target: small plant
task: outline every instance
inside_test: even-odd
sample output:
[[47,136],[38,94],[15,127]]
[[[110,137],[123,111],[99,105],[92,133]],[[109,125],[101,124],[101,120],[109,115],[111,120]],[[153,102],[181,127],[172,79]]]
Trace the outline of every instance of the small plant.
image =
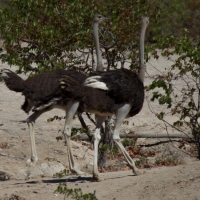
[[135,147],[136,141],[135,139],[130,139],[132,140],[125,138],[122,142],[123,146],[125,147],[130,146]]
[[147,158],[142,156],[143,157],[138,158],[140,159],[135,161],[135,165],[140,168],[149,168],[150,166]]
[[7,196],[2,199],[0,199],[1,200],[26,200],[26,199],[15,194],[11,194],[10,196],[5,195]]
[[57,136],[56,138],[57,142],[64,139],[63,138],[62,136],[61,136]]
[[129,125],[129,121],[126,120],[124,121],[123,122],[124,125]]
[[[67,198],[65,197],[71,197],[72,199],[79,200],[98,200],[95,196],[95,191],[94,194],[90,193],[84,194],[83,193],[81,189],[82,188],[78,188],[72,189],[67,187],[67,183],[60,183],[54,192],[54,193],[59,194],[64,194],[64,200]],[[69,170],[65,169],[61,171],[60,172],[55,174],[55,177],[61,178],[69,174]]]
[[110,145],[108,144],[103,144],[102,146],[102,150],[108,152],[110,149]]
[[0,148],[3,149],[8,149],[9,148],[9,144],[6,142],[0,142]]
[[63,177],[69,174],[69,170],[65,169],[63,170],[62,170],[54,175],[54,177],[62,178]]
[[110,159],[114,159],[117,155],[118,157],[119,151],[119,149],[117,145],[115,144],[112,145],[112,146],[108,144],[104,144],[103,148],[107,151],[107,157]]
[[77,134],[78,133],[82,133],[86,132],[86,129],[84,128],[72,128],[71,135],[73,136]]
[[[80,134],[88,131],[84,128],[72,128],[71,133],[72,139],[77,139],[78,135],[77,134],[77,138],[76,135],[77,133],[81,133]],[[61,140],[63,140],[63,136],[57,136],[56,138],[57,142]]]
[[47,122],[53,122],[55,120],[61,120],[66,118],[64,117],[60,117],[56,115],[57,116],[55,116],[51,118],[47,119]]
[[66,183],[60,183],[57,188],[54,192],[55,193],[64,194],[64,199],[66,199],[66,197],[71,197],[72,199],[79,200],[99,200],[94,196],[96,195],[91,193],[85,194],[84,195],[81,189],[81,188],[70,189],[68,188]]
[[157,166],[175,166],[180,165],[184,163],[183,160],[182,160],[178,157],[175,155],[170,155],[172,156],[163,157],[156,158],[155,163]]

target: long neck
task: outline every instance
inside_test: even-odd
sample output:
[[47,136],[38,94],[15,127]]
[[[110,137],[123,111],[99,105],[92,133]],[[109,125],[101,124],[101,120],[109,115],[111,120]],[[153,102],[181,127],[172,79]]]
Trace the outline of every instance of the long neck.
[[138,75],[142,82],[144,82],[145,70],[145,66],[146,68],[144,61],[144,48],[145,34],[148,23],[149,18],[147,17],[142,17],[142,24],[140,33],[139,46],[139,62]]
[[98,24],[99,23],[95,22],[93,24],[93,30],[95,45],[96,52],[97,58],[97,71],[103,71],[103,66],[101,54],[100,50],[99,39],[98,28]]

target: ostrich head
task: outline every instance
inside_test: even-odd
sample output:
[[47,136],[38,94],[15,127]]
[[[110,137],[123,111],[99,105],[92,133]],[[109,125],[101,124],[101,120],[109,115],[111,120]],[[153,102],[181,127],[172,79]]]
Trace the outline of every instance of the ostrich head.
[[96,23],[101,23],[109,19],[108,17],[104,17],[104,16],[100,14],[96,14],[94,17],[94,18],[93,22]]

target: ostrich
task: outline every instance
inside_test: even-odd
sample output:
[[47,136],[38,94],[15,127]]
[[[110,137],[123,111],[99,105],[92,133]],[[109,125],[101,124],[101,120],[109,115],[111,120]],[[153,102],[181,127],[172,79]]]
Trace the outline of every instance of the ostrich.
[[[116,117],[114,130],[113,135],[113,139],[118,146],[121,150],[126,159],[128,164],[133,171],[134,175],[139,175],[140,173],[136,167],[134,162],[122,144],[120,140],[119,132],[121,124],[125,118],[134,116],[140,112],[143,106],[144,98],[144,84],[143,86],[145,70],[144,57],[144,46],[145,34],[149,21],[149,17],[142,17],[141,24],[142,22],[140,37],[139,51],[140,57],[139,62],[138,75],[130,70],[124,68],[120,69],[112,70],[104,72],[104,71],[95,72],[95,74],[86,79],[84,83],[84,95],[80,102],[79,108],[79,112],[83,111],[87,112],[94,113],[96,118],[96,128],[94,134],[94,155],[93,178],[96,181],[100,181],[97,162],[98,162],[98,145],[101,138],[100,129],[107,116],[115,115]],[[96,49],[97,55],[100,55],[99,45],[98,47],[99,42],[98,38],[95,38]],[[70,130],[68,130],[67,140],[70,144]],[[63,85],[66,79],[62,79]]]
[[[74,117],[69,114],[74,111],[72,110],[77,110],[79,104],[79,100],[82,96],[82,84],[87,76],[83,73],[72,70],[56,70],[39,74],[25,80],[24,80],[9,69],[3,69],[0,74],[4,81],[7,87],[11,90],[17,92],[21,92],[25,99],[24,103],[21,107],[24,112],[29,113],[32,109],[33,113],[26,119],[29,129],[31,145],[31,158],[26,161],[28,167],[32,166],[34,167],[38,159],[35,142],[34,124],[37,118],[44,113],[53,109],[54,108],[58,108],[64,110],[66,113],[65,125],[64,132],[69,122]],[[64,76],[67,83],[67,87],[65,87],[65,95],[62,91],[62,86],[59,81]],[[76,166],[71,170],[77,173],[82,173],[76,169]],[[73,157],[69,159],[73,161]]]
[[[38,159],[35,142],[34,124],[37,118],[42,114],[55,108],[63,109],[66,113],[66,116],[63,134],[64,133],[65,137],[71,134],[71,123],[72,119],[78,108],[80,100],[83,96],[83,83],[87,77],[86,75],[80,72],[75,71],[71,70],[56,70],[40,74],[24,80],[9,69],[3,69],[0,73],[0,77],[2,77],[7,87],[11,90],[17,92],[21,92],[24,97],[25,95],[25,101],[21,108],[27,113],[32,110],[34,112],[26,119],[29,129],[31,144],[31,158],[27,160],[27,166],[35,166]],[[67,140],[68,155],[69,161],[69,166],[71,171],[77,174],[82,174],[84,173],[77,169],[71,149],[71,144],[70,140]],[[94,30],[98,28],[98,24],[103,22],[108,19],[100,15],[95,15],[93,23]]]

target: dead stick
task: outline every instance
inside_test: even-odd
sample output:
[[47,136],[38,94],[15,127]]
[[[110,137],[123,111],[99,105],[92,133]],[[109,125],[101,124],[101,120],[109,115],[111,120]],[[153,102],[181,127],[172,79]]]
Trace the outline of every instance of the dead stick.
[[[167,133],[165,134],[161,133],[163,134],[153,133],[138,133],[132,134],[132,133],[130,134],[120,134],[120,138],[178,138],[193,139],[193,135],[192,134],[176,133]],[[80,140],[88,140],[88,137],[85,135],[80,135]]]

